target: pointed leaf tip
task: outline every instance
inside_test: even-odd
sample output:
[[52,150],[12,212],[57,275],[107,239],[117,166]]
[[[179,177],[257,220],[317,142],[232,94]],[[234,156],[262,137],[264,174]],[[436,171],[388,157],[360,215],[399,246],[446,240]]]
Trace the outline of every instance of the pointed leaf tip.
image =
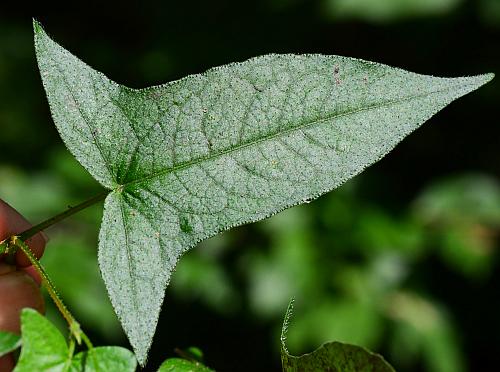
[[488,73],[484,74],[485,79],[485,83],[487,83],[494,79],[495,77],[495,73]]
[[486,74],[482,74],[478,75],[472,77],[475,78],[476,78],[477,85],[477,89],[478,88],[488,83],[494,79],[495,75],[494,73],[484,73]]
[[43,32],[43,27],[40,22],[34,18],[32,19],[33,23],[33,29],[35,34],[37,34],[41,32]]

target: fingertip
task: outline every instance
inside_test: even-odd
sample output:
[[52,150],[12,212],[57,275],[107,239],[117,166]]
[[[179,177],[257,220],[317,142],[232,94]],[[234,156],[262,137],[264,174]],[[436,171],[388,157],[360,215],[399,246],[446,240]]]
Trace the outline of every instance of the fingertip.
[[[29,247],[37,259],[41,258],[45,249],[46,241],[41,233],[39,233],[34,236],[26,241],[26,243]],[[22,251],[18,250],[16,254],[16,262],[18,266],[23,267],[31,266],[31,262]]]
[[20,314],[23,308],[29,307],[38,311],[43,314],[45,311],[44,299],[40,290],[31,276],[22,271],[17,271],[0,276],[0,307],[1,311],[0,322],[0,330],[19,333],[20,329]]
[[0,199],[0,240],[2,240],[8,237],[9,235],[9,231],[8,224],[10,212],[10,206],[9,206],[4,202]]
[[10,354],[0,358],[0,371],[3,372],[9,372],[13,370],[15,365],[14,359],[12,355]]
[[3,275],[16,271],[16,267],[3,262],[0,262],[0,275]]
[[[7,238],[11,235],[20,233],[32,227],[32,226],[25,218],[9,205],[0,199],[0,240]],[[35,256],[39,259],[42,255],[47,241],[47,237],[43,232],[39,232],[34,236],[26,241],[27,244],[30,248]],[[23,252],[19,251],[16,254],[16,262],[18,266],[23,267],[29,266],[32,264]]]
[[35,281],[38,286],[41,286],[42,279],[40,275],[33,266],[28,266],[21,269],[22,270],[27,274]]

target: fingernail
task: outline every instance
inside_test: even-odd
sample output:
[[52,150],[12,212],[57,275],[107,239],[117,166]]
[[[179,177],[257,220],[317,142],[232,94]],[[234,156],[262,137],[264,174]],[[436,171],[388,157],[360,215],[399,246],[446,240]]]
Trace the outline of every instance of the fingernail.
[[16,271],[16,267],[12,265],[7,264],[3,262],[0,262],[0,275],[4,275],[9,273],[12,272]]

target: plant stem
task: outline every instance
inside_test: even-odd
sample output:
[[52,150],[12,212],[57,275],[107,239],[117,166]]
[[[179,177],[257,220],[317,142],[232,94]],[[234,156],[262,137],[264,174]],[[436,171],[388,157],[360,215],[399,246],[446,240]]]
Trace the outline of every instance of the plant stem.
[[43,283],[52,299],[60,312],[67,322],[71,333],[77,341],[80,345],[82,338],[89,348],[93,348],[91,342],[81,329],[79,324],[64,304],[54,285],[45,270],[26,243],[18,236],[13,236],[10,240],[11,244],[19,248],[28,258],[33,266],[41,277]]
[[75,349],[75,342],[73,337],[70,337],[69,342],[69,346],[68,360],[70,363],[73,358]]
[[81,335],[82,339],[86,345],[89,350],[93,349],[93,345],[92,343],[86,334],[82,331],[81,330]]
[[18,238],[23,241],[27,240],[39,232],[84,209],[104,199],[108,195],[109,191],[107,189],[106,191],[91,198],[77,205],[78,206],[71,207],[67,210],[57,215],[34,226],[18,235]]
[[43,267],[33,253],[25,241],[41,231],[90,206],[102,200],[109,194],[108,190],[91,198],[53,217],[34,226],[18,235],[14,235],[1,242],[4,253],[15,253],[15,249],[10,248],[15,247],[19,249],[24,253],[40,276],[44,285],[59,311],[69,325],[70,333],[79,345],[83,341],[89,349],[93,348],[91,341],[81,329],[79,324],[64,304],[53,283]]

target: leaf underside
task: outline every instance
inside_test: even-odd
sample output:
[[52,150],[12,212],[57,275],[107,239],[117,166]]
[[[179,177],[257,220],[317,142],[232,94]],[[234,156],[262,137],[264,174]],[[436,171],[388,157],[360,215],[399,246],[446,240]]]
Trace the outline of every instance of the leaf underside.
[[180,256],[200,241],[232,227],[263,219],[287,208],[315,198],[335,188],[385,155],[404,137],[453,100],[476,89],[491,79],[492,75],[458,78],[439,78],[420,75],[379,64],[345,57],[316,55],[268,55],[214,69],[163,85],[144,89],[131,89],[116,83],[88,66],[49,38],[40,25],[35,22],[35,44],[38,63],[54,121],[66,146],[95,179],[110,191],[105,203],[103,220],[99,237],[99,264],[111,301],[141,364],[145,363],[169,279]]

